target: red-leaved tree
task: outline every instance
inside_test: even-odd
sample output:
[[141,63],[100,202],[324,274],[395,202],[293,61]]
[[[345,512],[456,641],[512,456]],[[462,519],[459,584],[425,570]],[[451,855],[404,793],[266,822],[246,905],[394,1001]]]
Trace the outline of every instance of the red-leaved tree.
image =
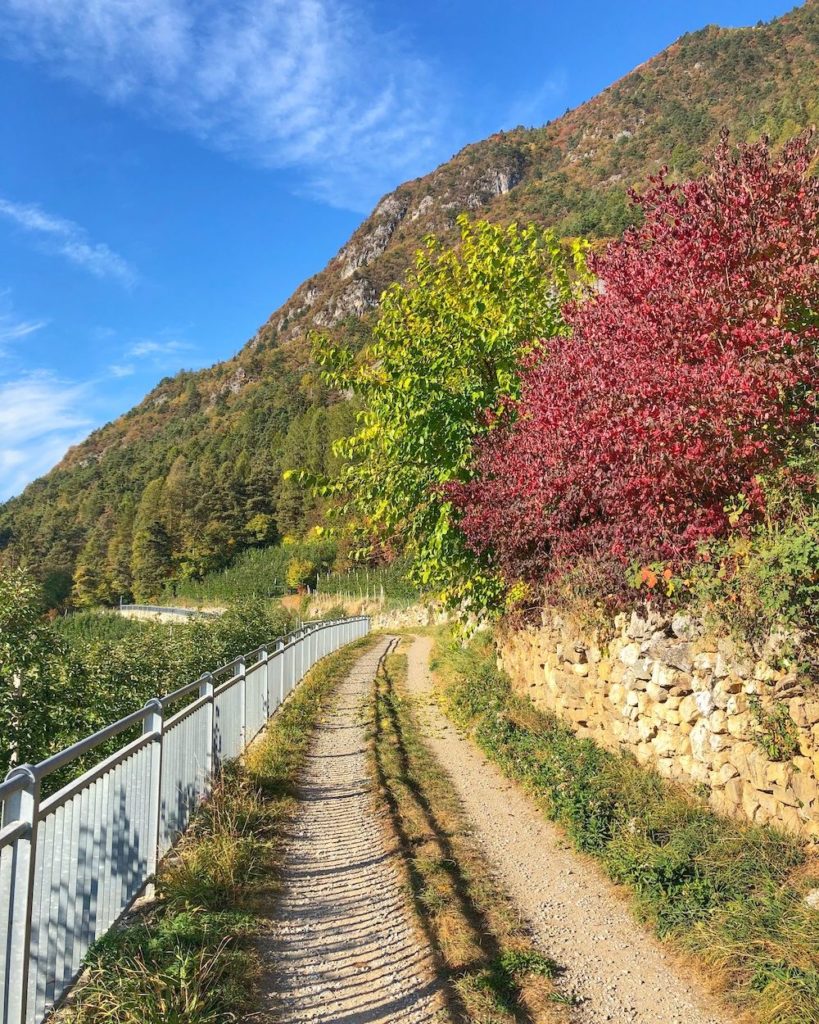
[[594,298],[567,311],[573,337],[550,340],[548,350],[528,367],[517,412],[477,444],[472,482],[450,485],[447,492],[461,512],[461,525],[475,550],[491,550],[508,578],[536,580],[555,573],[580,558],[686,561],[701,542],[753,521],[765,512],[765,491],[759,477],[777,471],[791,475],[790,486],[807,486],[806,477],[790,467],[816,421],[819,325],[819,181],[808,173],[813,153],[809,134],[792,141],[775,161],[764,143],[741,147],[734,157],[724,137],[707,174],[684,185],[669,184],[661,174],[643,197],[633,197],[644,208],[644,222],[591,262],[601,288]]

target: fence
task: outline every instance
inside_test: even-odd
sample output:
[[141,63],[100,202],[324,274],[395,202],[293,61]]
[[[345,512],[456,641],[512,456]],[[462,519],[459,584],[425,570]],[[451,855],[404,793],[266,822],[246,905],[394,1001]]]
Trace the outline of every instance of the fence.
[[183,619],[192,618],[220,618],[221,612],[215,611],[207,611],[177,607],[136,604],[125,604],[121,603],[117,609],[120,613],[129,612],[143,612],[156,615],[177,616]]
[[[151,700],[143,708],[36,765],[13,768],[0,788],[0,1024],[38,1024],[77,978],[86,951],[129,908],[154,873],[158,862],[185,829],[222,763],[239,755],[316,661],[369,632],[369,618],[307,623],[294,633],[239,658],[164,697]],[[115,752],[41,802],[40,785],[45,777],[121,733],[127,741]]]

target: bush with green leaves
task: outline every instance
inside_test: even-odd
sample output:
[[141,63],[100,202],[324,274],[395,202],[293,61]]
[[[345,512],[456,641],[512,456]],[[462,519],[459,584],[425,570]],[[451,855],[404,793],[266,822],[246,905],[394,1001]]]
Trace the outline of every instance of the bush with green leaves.
[[355,514],[381,542],[391,542],[411,556],[414,583],[437,592],[452,604],[494,605],[502,601],[503,587],[487,561],[470,553],[453,521],[450,503],[441,492],[445,483],[469,479],[472,444],[518,396],[521,362],[548,343],[549,338],[568,334],[562,311],[565,304],[578,296],[587,283],[584,244],[576,241],[568,250],[548,230],[474,222],[459,217],[460,244],[449,249],[431,237],[417,254],[405,284],[394,284],[384,293],[371,344],[358,353],[320,338],[315,341],[315,357],[325,368],[325,383],[341,392],[353,391],[363,403],[358,432],[334,445],[343,462],[335,480],[318,487],[320,493],[341,496],[342,511]]
[[[111,627],[106,613],[101,628],[94,628],[90,615],[75,629],[67,623],[56,627],[43,619],[43,600],[39,589],[24,570],[0,573],[0,733],[4,741],[0,749],[0,775],[17,762],[36,762],[139,708],[150,698],[166,693],[294,628],[293,614],[261,598],[234,604],[218,619],[169,624],[146,621],[121,632]],[[88,762],[86,758],[47,778],[50,791]],[[121,736],[91,754],[92,760],[121,744],[126,737]]]

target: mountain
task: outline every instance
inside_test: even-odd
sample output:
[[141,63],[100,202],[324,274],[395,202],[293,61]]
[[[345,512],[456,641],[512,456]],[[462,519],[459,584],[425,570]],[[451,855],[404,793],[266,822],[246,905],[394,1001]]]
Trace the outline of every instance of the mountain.
[[454,219],[463,212],[497,221],[533,221],[554,227],[561,234],[602,238],[619,234],[632,218],[626,194],[665,164],[677,178],[697,173],[725,125],[736,142],[767,134],[777,145],[819,118],[819,0],[808,2],[774,22],[741,29],[706,28],[687,35],[584,104],[543,127],[499,133],[467,147],[428,175],[403,184],[383,198],[327,267],[301,285],[233,358],[205,370],[165,378],[139,405],[68,452],[57,467],[0,508],[0,557],[6,562],[26,560],[39,566],[55,602],[65,597],[73,576],[77,595],[86,601],[113,600],[121,593],[156,594],[169,573],[187,577],[221,566],[240,548],[303,532],[321,517],[313,499],[280,473],[291,465],[306,465],[317,471],[328,468],[330,440],[352,426],[352,404],[326,392],[310,359],[308,333],[316,328],[364,343],[382,289],[401,277],[427,232],[454,238]]

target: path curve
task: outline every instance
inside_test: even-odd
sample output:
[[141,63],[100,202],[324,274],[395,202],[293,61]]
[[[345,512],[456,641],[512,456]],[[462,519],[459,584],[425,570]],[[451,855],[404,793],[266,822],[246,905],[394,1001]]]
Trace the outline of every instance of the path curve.
[[442,998],[430,950],[416,931],[398,852],[387,843],[386,833],[378,819],[368,768],[364,709],[380,661],[394,638],[386,637],[360,657],[338,689],[332,706],[319,724],[299,784],[299,810],[288,835],[282,874],[282,894],[277,902],[271,936],[265,944],[265,1008],[280,1024],[431,1024],[443,1019]]
[[583,1001],[570,1012],[574,1024],[728,1024],[732,1019],[714,1006],[714,1000],[696,980],[685,978],[658,941],[637,924],[600,871],[588,861],[574,853],[557,827],[547,821],[523,791],[500,773],[469,740],[459,735],[431,698],[433,686],[429,666],[432,639],[428,637],[412,637],[408,657],[408,690],[416,697],[421,725],[430,748],[451,778],[487,860],[543,950],[566,969],[557,984],[565,994],[575,994]]

